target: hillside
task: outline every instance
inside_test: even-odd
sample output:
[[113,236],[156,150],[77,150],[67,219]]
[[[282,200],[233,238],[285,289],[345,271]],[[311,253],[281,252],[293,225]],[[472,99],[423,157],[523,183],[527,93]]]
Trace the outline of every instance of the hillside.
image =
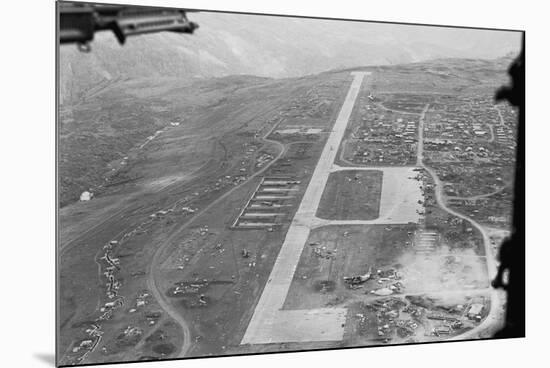
[[193,36],[167,33],[148,35],[129,39],[124,47],[119,45],[111,33],[99,33],[92,44],[92,52],[87,54],[81,53],[73,46],[62,46],[60,52],[60,100],[62,104],[74,104],[94,90],[124,79],[169,77],[190,79],[216,77],[239,74],[245,74],[277,78],[293,77],[360,65],[381,65],[406,63],[446,57],[496,58],[519,49],[520,33],[456,29],[437,27],[426,27],[359,22],[201,12],[189,14],[192,20],[199,23],[200,27]]
[[[169,129],[175,129],[174,123],[180,127],[222,127],[224,131],[232,127],[224,127],[224,121],[231,116],[241,116],[235,120],[257,119],[246,112],[246,106],[252,101],[269,105],[288,99],[287,94],[310,80],[321,80],[339,71],[332,71],[300,78],[276,79],[243,75],[205,79],[164,78],[118,79],[117,83],[106,84],[90,93],[79,104],[63,105],[60,110],[59,143],[60,205],[64,206],[78,199],[82,191],[92,189],[97,195],[109,191],[115,190],[122,184],[132,183],[141,179],[140,171],[131,169],[136,163],[147,164],[147,149],[151,150],[149,143],[158,135],[170,135]],[[384,79],[375,78],[374,87],[384,84],[386,90],[393,88],[397,91],[421,89],[437,84],[439,89],[447,86],[447,93],[463,92],[463,88],[472,88],[472,81],[480,85],[492,84],[501,79],[504,72],[512,59],[508,57],[492,60],[445,59],[428,62],[376,67],[379,71],[383,71]],[[186,152],[190,155],[197,155],[201,152]],[[186,160],[187,156],[176,160]]]

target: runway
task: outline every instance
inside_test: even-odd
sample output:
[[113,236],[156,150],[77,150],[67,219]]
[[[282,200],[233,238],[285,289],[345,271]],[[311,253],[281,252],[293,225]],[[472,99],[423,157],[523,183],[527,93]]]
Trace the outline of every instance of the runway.
[[343,337],[346,314],[346,308],[324,308],[308,310],[298,310],[286,311],[282,309],[304,246],[315,223],[315,216],[318,207],[340,145],[345,133],[354,105],[364,78],[369,72],[351,72],[354,77],[346,97],[319,159],[303,198],[290,226],[277,259],[243,338],[240,344],[257,344],[291,342],[340,341]]

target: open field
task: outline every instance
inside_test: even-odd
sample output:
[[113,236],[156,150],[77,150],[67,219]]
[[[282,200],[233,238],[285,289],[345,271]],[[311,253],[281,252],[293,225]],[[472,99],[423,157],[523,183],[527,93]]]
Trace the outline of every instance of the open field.
[[377,218],[379,214],[380,199],[380,195],[382,187],[382,171],[355,171],[351,170],[337,172],[330,174],[325,190],[321,199],[321,204],[317,212],[316,216],[324,219],[347,220],[368,220]]

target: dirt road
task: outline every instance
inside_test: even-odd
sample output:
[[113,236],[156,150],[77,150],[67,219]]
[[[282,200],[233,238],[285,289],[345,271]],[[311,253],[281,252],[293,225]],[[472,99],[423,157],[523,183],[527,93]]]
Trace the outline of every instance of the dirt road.
[[[497,269],[495,260],[492,253],[489,236],[486,230],[478,223],[472,219],[446,206],[443,196],[443,186],[435,171],[423,163],[423,145],[418,144],[417,161],[418,165],[427,171],[434,181],[434,189],[437,204],[444,210],[449,213],[470,223],[482,234],[489,280],[494,278]],[[497,318],[499,302],[498,292],[492,288],[491,294],[491,307],[488,316],[482,323],[471,330],[459,336],[452,338],[456,340],[474,338],[482,331],[491,326]],[[424,121],[426,112],[428,111],[429,105],[427,105],[423,111],[419,120],[419,143],[423,140]]]
[[267,138],[278,126],[280,122],[277,122],[261,139],[265,142],[274,144],[278,147],[280,151],[274,159],[260,170],[253,174],[245,181],[234,187],[204,208],[199,212],[193,218],[186,222],[163,243],[158,248],[154,254],[149,267],[147,279],[147,285],[163,310],[167,313],[181,326],[184,337],[183,345],[180,347],[179,357],[184,357],[188,352],[191,347],[191,335],[189,327],[186,321],[181,315],[167,300],[160,289],[157,282],[159,274],[160,258],[167,246],[195,221],[202,215],[243,186],[247,184],[252,180],[262,174],[272,165],[286,153],[287,147],[278,141]]

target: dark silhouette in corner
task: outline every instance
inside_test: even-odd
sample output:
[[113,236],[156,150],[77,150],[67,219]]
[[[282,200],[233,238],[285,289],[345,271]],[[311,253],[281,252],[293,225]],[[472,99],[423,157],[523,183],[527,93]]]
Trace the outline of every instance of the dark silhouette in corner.
[[525,131],[525,34],[521,53],[511,65],[508,72],[512,80],[512,84],[498,90],[495,97],[497,101],[505,100],[514,106],[518,107],[518,114],[515,181],[514,188],[514,201],[512,227],[512,235],[502,243],[499,255],[500,264],[497,275],[493,283],[493,287],[502,288],[507,291],[506,315],[504,327],[495,334],[494,338],[525,337],[525,331],[525,153],[524,149]]

